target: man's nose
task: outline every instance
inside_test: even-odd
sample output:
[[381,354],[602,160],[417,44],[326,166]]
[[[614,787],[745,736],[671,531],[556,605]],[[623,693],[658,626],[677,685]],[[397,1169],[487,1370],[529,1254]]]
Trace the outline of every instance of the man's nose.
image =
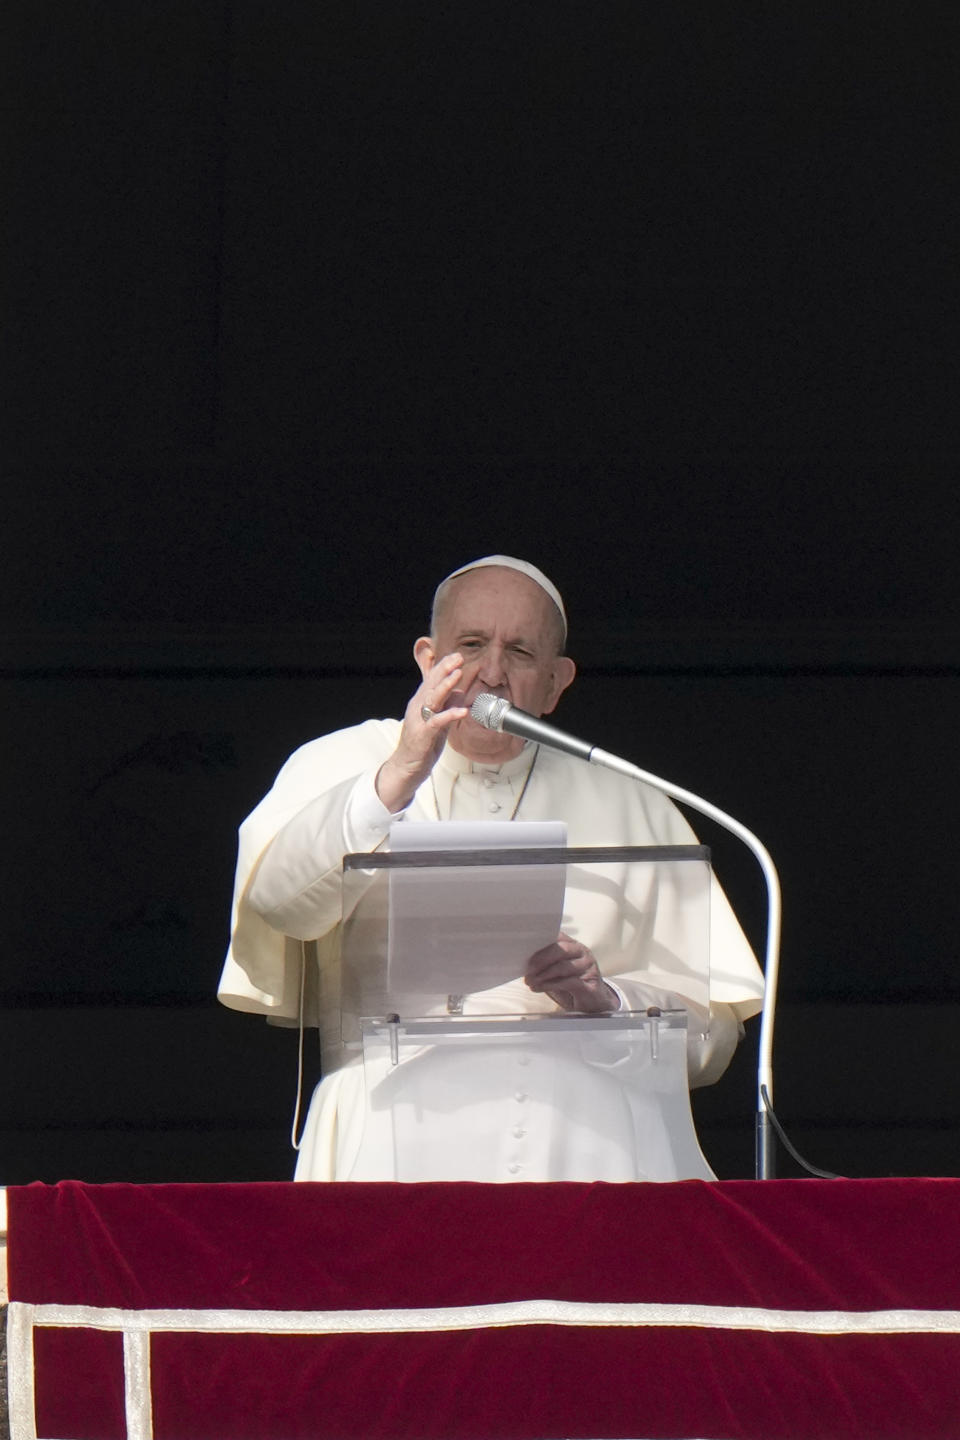
[[485,650],[479,670],[479,677],[483,684],[492,688],[503,685],[507,678],[506,674],[504,648],[499,645],[491,645]]

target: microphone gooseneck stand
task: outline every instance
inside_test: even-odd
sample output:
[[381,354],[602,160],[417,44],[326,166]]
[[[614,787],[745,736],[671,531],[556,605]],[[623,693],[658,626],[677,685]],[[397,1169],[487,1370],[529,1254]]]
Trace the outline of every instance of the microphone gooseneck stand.
[[746,844],[760,864],[767,889],[767,926],[764,968],[765,979],[760,1031],[755,1126],[755,1178],[772,1179],[775,1172],[772,1054],[781,929],[781,891],[777,871],[767,848],[745,825],[706,800],[619,757],[562,732],[546,722],[521,710],[501,697],[481,693],[471,707],[471,717],[486,728],[506,732],[553,747],[642,782],[711,819]]
[[706,800],[597,747],[592,747],[590,761],[647,784],[708,817],[738,838],[751,850],[761,867],[767,889],[767,924],[764,969],[765,979],[760,1031],[755,1124],[755,1174],[757,1179],[771,1179],[775,1173],[775,1137],[770,1116],[773,1104],[772,1050],[779,960],[782,906],[779,878],[770,853],[758,838],[743,824]]

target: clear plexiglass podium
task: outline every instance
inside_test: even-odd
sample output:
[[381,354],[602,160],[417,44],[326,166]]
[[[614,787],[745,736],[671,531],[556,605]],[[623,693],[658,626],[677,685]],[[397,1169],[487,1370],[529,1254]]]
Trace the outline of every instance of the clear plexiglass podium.
[[[362,1067],[363,1129],[350,1180],[619,1181],[714,1178],[697,1142],[690,1107],[686,1064],[688,1013],[684,1008],[624,1009],[614,1014],[524,1013],[531,995],[520,979],[532,941],[524,928],[527,919],[549,926],[551,891],[562,909],[560,927],[591,944],[604,972],[629,996],[643,995],[635,981],[682,994],[693,1003],[698,1030],[709,1013],[710,862],[705,846],[439,850],[344,857],[342,947],[332,1014],[339,1016],[339,1033],[325,1039],[340,1048],[339,1061]],[[526,895],[544,917],[523,914]]]

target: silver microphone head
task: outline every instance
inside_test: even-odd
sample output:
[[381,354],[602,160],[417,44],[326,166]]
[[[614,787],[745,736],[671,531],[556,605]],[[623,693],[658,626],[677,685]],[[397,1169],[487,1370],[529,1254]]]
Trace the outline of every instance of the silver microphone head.
[[481,693],[474,700],[470,713],[472,718],[483,727],[497,731],[502,731],[504,716],[510,708],[510,702],[503,698],[495,696],[489,693]]

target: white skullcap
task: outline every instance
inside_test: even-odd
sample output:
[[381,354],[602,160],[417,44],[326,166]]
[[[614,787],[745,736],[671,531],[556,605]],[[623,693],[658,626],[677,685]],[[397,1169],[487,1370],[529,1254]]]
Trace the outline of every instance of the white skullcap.
[[562,598],[559,591],[543,572],[529,562],[506,555],[492,555],[478,559],[459,568],[446,577],[437,588],[434,597],[434,608],[441,590],[451,581],[460,576],[476,569],[487,567],[507,568],[521,573],[536,583],[550,598],[559,612],[562,622],[564,644],[567,637],[567,618]]

